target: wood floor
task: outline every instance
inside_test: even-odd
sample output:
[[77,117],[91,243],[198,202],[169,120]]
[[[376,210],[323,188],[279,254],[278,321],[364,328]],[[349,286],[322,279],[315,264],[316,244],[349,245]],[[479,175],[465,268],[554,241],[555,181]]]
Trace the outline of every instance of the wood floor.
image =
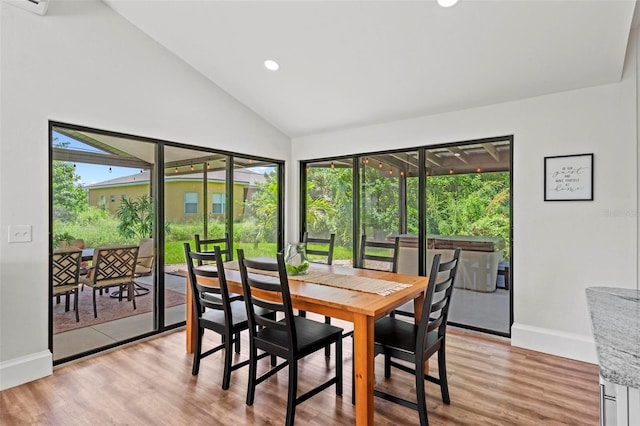
[[[229,391],[221,391],[222,355],[216,354],[202,360],[198,377],[191,376],[192,356],[185,353],[185,332],[179,331],[155,339],[116,350],[110,353],[56,368],[52,376],[0,392],[0,425],[42,425],[279,425],[284,423],[287,387],[287,369],[283,370],[257,388],[255,402],[251,408],[245,405],[247,367],[233,372]],[[506,339],[450,328],[447,337],[447,362],[451,399],[451,405],[442,405],[438,386],[427,383],[427,399],[429,419],[432,425],[535,425],[547,424],[598,425],[598,366],[511,347]],[[354,423],[354,408],[351,403],[351,338],[344,339],[344,395],[336,398],[334,386],[298,406],[296,413],[296,425],[342,425]],[[409,425],[419,423],[416,411],[375,398],[375,423],[381,425]],[[334,358],[327,362],[321,351],[301,363],[299,393],[333,373]],[[407,396],[415,394],[412,377],[398,370],[392,371],[392,378],[385,381],[382,372],[382,358],[376,359],[376,386]],[[209,332],[204,341],[211,344],[219,342],[215,334]],[[266,371],[270,362],[264,358],[259,365]],[[249,348],[245,334],[242,348]],[[436,361],[432,361],[431,370],[436,371]]]

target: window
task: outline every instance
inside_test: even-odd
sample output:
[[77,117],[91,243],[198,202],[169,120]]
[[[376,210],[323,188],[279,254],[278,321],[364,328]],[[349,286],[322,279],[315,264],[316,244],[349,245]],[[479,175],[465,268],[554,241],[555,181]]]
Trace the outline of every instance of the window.
[[103,209],[105,209],[106,205],[106,197],[103,195],[101,195],[100,198],[100,207]]
[[184,197],[184,213],[189,214],[193,214],[197,213],[198,205],[198,194],[194,192],[185,192]]
[[215,214],[221,214],[225,213],[225,194],[221,193],[213,193],[212,196],[212,213]]
[[115,196],[113,195],[110,196],[110,201],[113,202],[115,202]]

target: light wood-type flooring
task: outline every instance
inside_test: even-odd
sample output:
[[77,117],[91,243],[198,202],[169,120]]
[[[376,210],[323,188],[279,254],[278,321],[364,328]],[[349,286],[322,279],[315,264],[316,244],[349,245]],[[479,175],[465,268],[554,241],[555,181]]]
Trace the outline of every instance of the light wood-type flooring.
[[[221,390],[222,353],[203,359],[198,377],[191,376],[192,356],[185,352],[185,331],[179,331],[147,341],[120,348],[108,353],[55,368],[53,376],[0,392],[0,425],[28,425],[280,425],[284,423],[287,388],[287,369],[283,370],[257,387],[254,406],[245,406],[248,368],[243,368],[232,373],[231,388],[225,392]],[[430,423],[434,425],[598,425],[598,366],[512,347],[507,339],[451,328],[447,336],[447,362],[451,399],[451,405],[441,403],[439,387],[427,382],[427,404]],[[351,338],[344,338],[344,395],[336,398],[334,386],[298,406],[296,413],[296,425],[345,425],[354,423],[354,408],[351,404]],[[418,423],[418,413],[412,410],[375,397],[375,424],[380,425],[412,425]],[[327,362],[321,351],[300,363],[299,393],[333,373],[334,356]],[[394,369],[390,380],[384,380],[381,356],[376,361],[376,385],[404,396],[415,395],[414,377]],[[206,332],[205,343],[211,344],[219,342],[217,334]],[[248,343],[245,332],[243,336],[243,352],[239,359],[244,359]],[[269,367],[268,358],[260,361],[261,372]],[[437,371],[435,356],[431,362],[431,371]],[[348,328],[349,324],[333,321]]]

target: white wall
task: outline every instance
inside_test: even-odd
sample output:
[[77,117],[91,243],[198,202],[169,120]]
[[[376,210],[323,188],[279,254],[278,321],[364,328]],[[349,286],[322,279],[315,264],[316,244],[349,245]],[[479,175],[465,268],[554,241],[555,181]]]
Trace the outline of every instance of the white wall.
[[[0,123],[0,390],[49,374],[52,368],[51,354],[48,349],[48,186],[48,119],[120,132],[286,160],[290,157],[290,139],[262,120],[97,0],[77,1],[52,1],[46,16],[38,16],[0,1]],[[7,244],[8,225],[33,225],[32,243]]]
[[[602,285],[635,288],[637,284],[637,178],[638,164],[636,122],[636,77],[635,50],[633,46],[623,80],[619,83],[458,112],[413,119],[293,139],[293,161],[363,152],[421,146],[514,134],[513,192],[513,282],[515,322],[511,332],[513,345],[591,362],[596,360],[585,293],[585,287]],[[594,202],[543,202],[543,158],[550,155],[594,153]],[[295,178],[289,185],[296,188]]]

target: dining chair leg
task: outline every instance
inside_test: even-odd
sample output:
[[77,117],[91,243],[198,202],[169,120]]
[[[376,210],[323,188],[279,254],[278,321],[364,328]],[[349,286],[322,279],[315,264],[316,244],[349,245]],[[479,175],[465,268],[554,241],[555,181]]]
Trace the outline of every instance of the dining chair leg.
[[296,359],[289,359],[289,380],[288,389],[287,408],[286,419],[285,426],[293,426],[294,424],[296,404],[297,390],[297,381],[298,365]]
[[[225,351],[224,366],[222,388],[223,390],[227,390],[230,385],[231,369],[232,355],[232,351],[235,339],[231,336],[227,336],[225,340]],[[237,333],[235,336],[237,337]]]
[[420,424],[422,426],[427,426],[428,424],[427,412],[426,403],[425,384],[424,375],[425,371],[424,364],[424,360],[416,354],[415,364],[416,366],[415,377],[416,383],[416,387],[417,409],[419,414]]
[[450,398],[448,389],[448,385],[446,369],[445,343],[443,340],[440,348],[438,351],[438,363],[439,377],[442,399],[445,404],[450,404]]
[[336,396],[342,396],[343,392],[343,371],[342,352],[342,337],[336,341],[335,346],[335,352],[336,384]]
[[385,353],[384,356],[384,377],[386,378],[390,378],[391,374],[391,358],[389,354]]
[[[325,356],[326,358],[330,358],[330,354],[331,350],[330,349],[330,345],[327,345],[325,348]],[[331,324],[331,317],[325,316],[325,324]]]
[[250,344],[250,353],[249,372],[247,392],[246,405],[251,406],[254,401],[256,382],[257,358],[257,350],[253,344]]
[[196,334],[196,343],[194,353],[194,357],[192,369],[192,375],[197,375],[199,372],[200,358],[201,354],[202,344],[204,329],[198,326],[198,330]]
[[241,345],[240,334],[239,332],[234,335],[235,345],[235,353],[240,354],[241,352]]

